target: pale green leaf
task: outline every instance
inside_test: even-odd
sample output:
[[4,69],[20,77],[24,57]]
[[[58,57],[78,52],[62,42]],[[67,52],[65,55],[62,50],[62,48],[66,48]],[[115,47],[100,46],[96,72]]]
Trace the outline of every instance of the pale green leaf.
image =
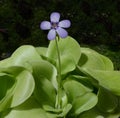
[[111,60],[106,57],[102,55],[91,49],[87,48],[81,48],[81,54],[82,52],[81,57],[79,61],[79,64],[78,65],[82,68],[88,68],[98,70],[113,70],[113,63],[110,61]]
[[[6,72],[7,74],[7,71],[9,76],[2,77],[0,78],[5,80],[1,82],[4,82],[2,83],[3,85],[2,88],[3,86],[2,91],[4,88],[6,93],[2,95],[4,96],[3,97],[0,102],[0,111],[1,111],[8,108],[17,106],[25,101],[30,97],[33,92],[35,85],[33,77],[29,71],[25,70],[26,69],[19,67],[21,68],[17,67],[12,67],[8,69],[7,67]],[[12,85],[9,89],[9,87],[11,84],[9,81],[6,80],[11,79],[11,81],[14,81],[14,83],[12,83]],[[15,73],[16,71],[15,75],[12,71],[12,68]],[[7,85],[7,88],[5,88],[6,85],[3,84],[8,84]],[[7,81],[7,83],[3,83],[6,81]]]
[[83,94],[85,95],[80,96],[75,99],[74,100],[72,104],[73,108],[72,106],[72,111],[73,115],[79,115],[79,114],[92,108],[97,104],[98,99],[96,95],[92,93],[88,92],[90,93]]
[[113,113],[116,108],[117,108],[118,104],[118,98],[109,91],[101,87],[99,88],[98,97],[98,102],[97,106],[100,110],[100,111],[104,112]]
[[96,108],[98,107],[95,107],[89,110],[84,112],[77,117],[80,118],[119,118],[120,116],[120,114],[118,113],[109,114],[102,112],[101,111]]
[[7,90],[11,88],[15,82],[16,81],[12,78],[14,77],[9,76],[9,75],[4,73],[2,76],[0,72],[0,100],[6,95],[7,91]]
[[[80,57],[81,53],[79,44],[72,38],[70,37],[68,37],[64,39],[60,39],[58,43],[59,51],[60,51],[61,65],[61,73],[64,74],[75,69]],[[50,42],[47,52],[47,57],[52,59],[58,63],[58,56],[56,46],[55,40],[54,40]]]
[[34,47],[30,45],[25,45],[20,47],[12,54],[12,56],[10,58],[0,61],[0,68],[5,67],[16,66],[20,66],[25,67],[30,70],[31,70],[31,68],[29,64],[29,61],[35,60],[39,60],[42,58],[40,56]]
[[5,113],[5,111],[3,114],[1,118],[55,118],[57,117],[53,114],[47,113],[41,108],[40,107],[40,106],[33,97],[28,100],[23,104],[15,108],[10,111]]
[[6,109],[11,107],[11,103],[12,99],[13,91],[15,87],[15,82],[14,78],[8,75],[4,75],[6,76],[0,76],[0,83],[1,81],[0,86],[0,90],[1,88],[0,93],[1,94],[0,97],[1,97],[0,102],[0,112]]
[[83,68],[85,69],[79,68],[82,72],[98,81],[101,86],[107,89],[113,93],[119,96],[120,96],[120,71],[107,71],[97,70],[87,69]]
[[53,65],[46,61],[37,61],[35,62],[31,62],[33,70],[33,75],[35,79],[36,84],[35,89],[35,95],[37,99],[39,102],[40,103],[43,105],[49,105],[53,106],[55,105],[56,93],[57,88],[58,90],[57,83],[57,78],[56,80],[57,73],[56,69]]
[[40,56],[42,55],[46,56],[47,48],[45,47],[36,47],[36,50]]
[[88,92],[91,92],[91,89],[88,88],[79,82],[73,79],[72,80],[73,76],[72,78],[69,79],[64,82],[63,86],[65,90],[68,97],[69,102],[71,102],[78,97]]
[[63,109],[62,113],[61,113],[56,117],[65,117],[70,111],[72,107],[72,105],[71,104],[67,104]]
[[30,72],[29,72],[25,70],[19,74],[16,78],[16,85],[14,91],[13,89],[13,94],[11,106],[12,107],[16,106],[22,103],[30,97],[33,92],[35,85],[33,77]]
[[107,115],[103,113],[102,113],[95,107],[89,110],[84,112],[77,117],[79,118],[109,118],[105,116]]

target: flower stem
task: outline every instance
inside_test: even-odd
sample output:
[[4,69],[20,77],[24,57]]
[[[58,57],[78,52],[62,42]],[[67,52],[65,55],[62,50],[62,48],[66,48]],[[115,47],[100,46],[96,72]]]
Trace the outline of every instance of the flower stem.
[[61,107],[60,103],[61,105],[61,62],[60,53],[59,49],[58,42],[60,39],[60,38],[58,35],[55,40],[56,44],[57,52],[58,60],[57,67],[58,73],[57,77],[58,85],[58,90],[57,97],[56,108],[60,109]]

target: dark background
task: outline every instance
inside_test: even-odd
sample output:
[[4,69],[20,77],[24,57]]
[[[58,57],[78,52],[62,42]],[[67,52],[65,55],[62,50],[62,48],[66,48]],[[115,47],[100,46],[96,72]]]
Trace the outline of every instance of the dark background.
[[120,0],[0,0],[0,51],[1,59],[6,57],[21,45],[30,44],[34,46],[47,46],[49,42],[46,37],[47,33],[48,32],[44,31],[40,30],[39,25],[41,21],[45,20],[49,20],[50,13],[56,11],[61,13],[61,20],[63,19],[67,19],[71,20],[72,25],[71,26],[68,30],[70,36],[74,38],[79,42],[81,46],[84,46],[89,47],[96,50],[102,54],[103,54],[107,56],[114,62],[115,68],[119,70],[120,68]]

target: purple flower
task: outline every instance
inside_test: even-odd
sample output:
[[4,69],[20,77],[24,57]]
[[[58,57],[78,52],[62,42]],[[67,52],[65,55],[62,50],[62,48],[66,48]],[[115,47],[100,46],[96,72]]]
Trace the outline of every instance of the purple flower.
[[58,35],[62,38],[64,38],[68,36],[68,32],[63,28],[69,28],[71,24],[72,23],[68,20],[65,20],[59,21],[60,19],[60,14],[57,12],[53,12],[52,14],[51,12],[50,19],[50,23],[49,21],[45,21],[41,22],[40,27],[42,30],[49,30],[47,37],[50,41],[51,40],[55,39],[56,35]]

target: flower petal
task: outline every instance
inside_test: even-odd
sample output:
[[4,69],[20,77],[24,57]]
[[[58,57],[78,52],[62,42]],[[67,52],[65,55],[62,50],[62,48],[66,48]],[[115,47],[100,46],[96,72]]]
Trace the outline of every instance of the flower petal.
[[48,33],[47,38],[50,40],[54,40],[56,36],[56,32],[55,29],[51,29]]
[[60,16],[61,15],[57,12],[53,12],[50,16],[50,18],[51,22],[55,23],[59,22]]
[[59,22],[58,26],[65,28],[69,28],[71,24],[72,23],[68,20],[63,20]]
[[40,28],[43,30],[47,30],[51,29],[51,23],[48,21],[43,21],[42,23],[41,21]]
[[58,34],[61,38],[64,38],[68,36],[68,32],[64,29],[60,27],[59,26],[56,30]]

